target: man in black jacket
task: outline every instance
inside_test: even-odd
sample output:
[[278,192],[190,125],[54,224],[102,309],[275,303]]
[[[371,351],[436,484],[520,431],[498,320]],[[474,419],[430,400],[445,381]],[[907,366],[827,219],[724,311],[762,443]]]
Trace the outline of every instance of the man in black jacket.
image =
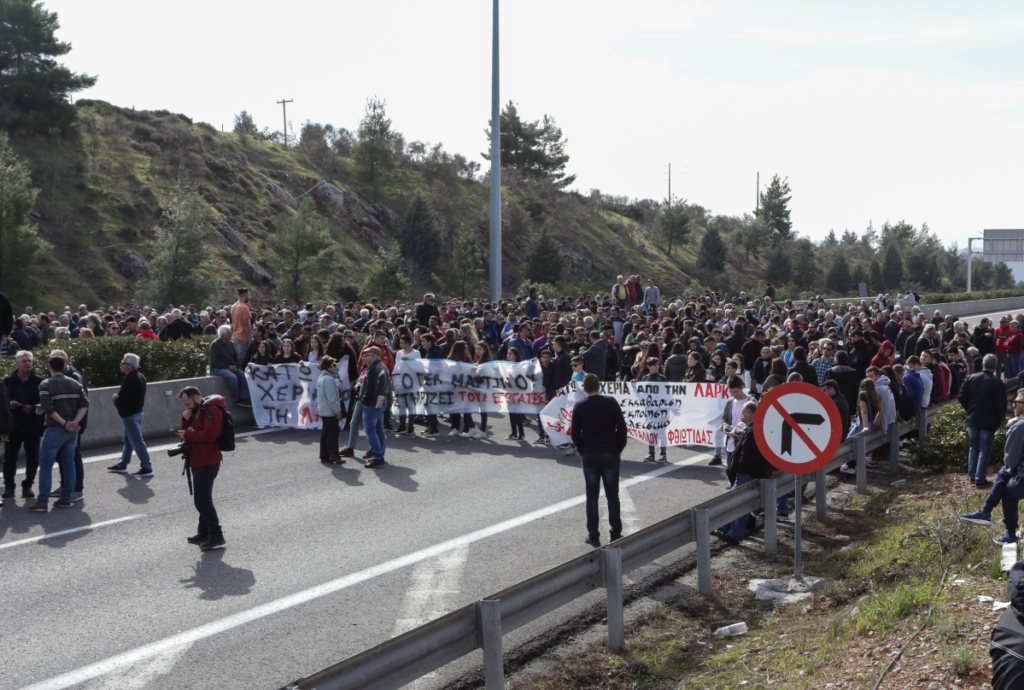
[[[420,341],[421,346],[420,353],[422,359],[445,359],[442,350],[435,342],[434,336],[428,333],[422,335]],[[439,436],[438,423],[438,418],[436,414],[428,414],[426,419],[427,423],[427,430],[422,434],[426,437],[435,437]]]
[[806,361],[806,351],[804,347],[798,346],[793,350],[794,363],[789,370],[791,372],[796,372],[800,374],[804,382],[816,386],[820,385],[817,379],[817,373],[814,367]]
[[836,365],[827,370],[825,377],[826,381],[835,381],[841,393],[847,401],[848,409],[852,410],[856,409],[860,383],[864,377],[859,375],[849,364],[849,355],[844,351],[839,351],[836,355]]
[[845,439],[850,427],[850,409],[845,398],[840,391],[837,383],[832,380],[827,380],[822,384],[821,388],[831,399],[836,406],[841,419],[842,437]]
[[1017,690],[1024,687],[1024,560],[1013,565],[1011,569],[1007,589],[1010,607],[1005,610],[992,632],[989,652],[992,660],[992,679],[991,684],[993,690]]
[[428,325],[431,316],[436,317],[440,322],[440,316],[439,311],[435,303],[435,296],[430,293],[424,294],[424,302],[416,306],[415,315],[416,320],[422,325]]
[[968,478],[979,488],[986,488],[993,485],[986,477],[996,430],[1001,425],[1006,412],[1006,397],[1004,384],[995,375],[998,365],[998,359],[995,354],[987,354],[983,359],[983,370],[966,378],[957,398],[965,410],[970,446],[968,461]]
[[13,498],[15,494],[18,455],[23,447],[26,455],[26,474],[22,484],[22,498],[32,498],[36,496],[32,489],[38,469],[39,453],[44,424],[42,414],[36,412],[40,403],[39,386],[43,380],[33,372],[34,359],[31,352],[22,349],[15,356],[16,371],[3,380],[9,400],[7,405],[13,420],[13,429],[5,443],[5,453],[3,465],[4,485],[3,498]]
[[390,375],[381,360],[381,350],[374,345],[362,351],[363,362],[367,370],[360,387],[360,399],[363,409],[363,423],[373,456],[366,467],[374,469],[385,465],[386,439],[384,431],[384,414],[387,404]]
[[[757,445],[754,433],[754,419],[758,404],[750,400],[742,408],[741,418],[745,428],[728,463],[727,475],[732,489],[761,478],[771,478],[775,469],[764,457]],[[730,543],[738,543],[745,537],[748,518],[746,515],[736,519],[727,527],[717,529],[714,533]],[[786,509],[779,512],[788,513],[788,498],[784,496],[778,499],[779,508],[785,501]]]
[[149,454],[142,433],[142,424],[147,382],[145,378],[138,370],[140,360],[138,354],[128,353],[123,356],[120,366],[124,377],[118,393],[111,396],[122,420],[124,430],[122,455],[118,463],[107,468],[111,472],[127,474],[133,451],[138,455],[142,468],[133,474],[137,477],[153,477],[153,471]]
[[620,406],[614,399],[600,395],[600,379],[592,373],[583,377],[583,388],[588,397],[576,403],[573,411],[571,433],[572,442],[580,451],[586,487],[586,511],[588,535],[584,541],[596,548],[600,547],[600,535],[598,511],[600,488],[603,483],[608,509],[610,528],[610,540],[614,541],[623,536],[618,493],[621,452],[625,447],[628,439],[626,423]]
[[745,342],[741,348],[740,352],[743,358],[744,370],[751,371],[760,355],[765,341],[764,330],[758,329],[754,333],[753,338]]

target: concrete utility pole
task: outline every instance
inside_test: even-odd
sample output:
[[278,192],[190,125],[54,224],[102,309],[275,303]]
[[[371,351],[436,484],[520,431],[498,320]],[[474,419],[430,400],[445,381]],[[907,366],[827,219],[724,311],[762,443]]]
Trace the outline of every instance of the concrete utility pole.
[[756,202],[755,207],[756,211],[759,210],[760,193],[759,176],[759,170],[757,173],[757,181]]
[[283,111],[283,126],[284,146],[287,147],[287,127],[286,108],[286,104],[293,102],[293,99],[278,101],[277,103],[282,105]]
[[667,164],[668,172],[668,204],[671,208],[671,201],[672,197],[671,190],[671,163]]
[[971,245],[974,240],[983,238],[969,238],[968,243],[966,256],[967,262],[967,282],[966,293],[972,293],[972,274],[973,254]]
[[492,303],[500,301],[502,294],[502,260],[501,199],[500,147],[499,44],[499,0],[493,0],[492,82],[491,160],[490,195],[490,295]]

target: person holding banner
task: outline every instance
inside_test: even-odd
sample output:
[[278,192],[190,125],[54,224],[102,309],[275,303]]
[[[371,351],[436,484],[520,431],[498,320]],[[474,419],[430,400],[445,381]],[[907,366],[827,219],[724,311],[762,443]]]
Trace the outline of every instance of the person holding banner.
[[386,439],[384,431],[384,414],[387,403],[390,376],[380,357],[381,351],[374,346],[364,350],[362,356],[366,374],[361,386],[360,402],[362,403],[365,430],[371,449],[372,456],[366,467],[375,469],[385,465]]
[[[410,404],[406,398],[402,397],[399,401],[399,425],[396,433],[400,435],[413,436],[415,433],[412,415],[409,414]],[[406,333],[400,336],[399,342],[400,348],[395,356],[396,363],[408,360],[416,360],[421,359],[420,352],[412,347],[413,340],[411,335]],[[486,416],[483,416],[482,423],[483,427],[486,423]]]
[[344,462],[339,453],[339,442],[340,424],[345,418],[336,380],[338,362],[330,356],[325,356],[320,362],[320,375],[316,387],[318,408],[322,423],[319,455],[321,463],[343,464]]
[[627,443],[627,426],[621,407],[616,400],[600,395],[601,380],[591,372],[583,378],[583,389],[587,396],[575,405],[573,410],[571,436],[573,444],[580,450],[586,489],[586,518],[588,535],[584,541],[595,548],[600,548],[600,536],[598,506],[601,485],[603,484],[607,502],[610,527],[610,541],[615,541],[623,535],[618,494],[621,453]]

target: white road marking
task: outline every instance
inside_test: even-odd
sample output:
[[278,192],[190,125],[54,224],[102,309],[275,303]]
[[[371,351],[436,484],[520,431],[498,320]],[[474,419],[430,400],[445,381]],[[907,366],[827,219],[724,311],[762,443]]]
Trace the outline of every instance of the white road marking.
[[160,676],[170,673],[179,660],[186,654],[193,645],[189,643],[177,648],[169,650],[149,660],[144,664],[131,666],[113,674],[89,684],[83,690],[140,690],[146,687]]
[[[117,452],[98,456],[83,458],[83,464],[121,459],[122,452]],[[235,438],[239,439],[257,435],[287,430],[284,428],[271,428],[236,434]],[[163,451],[176,447],[178,443],[173,443],[156,446],[147,446],[147,449],[151,454],[156,452]],[[21,475],[25,474],[25,468],[18,469],[15,475]]]
[[[620,517],[623,529],[623,536],[631,534],[639,530],[642,525],[637,510],[636,506],[627,488],[620,487],[619,493],[620,509]],[[599,500],[599,530],[610,524],[609,523],[607,500],[603,498]]]
[[[585,495],[574,497],[412,553],[391,560],[200,626],[32,685],[22,690],[62,690],[138,663],[179,648],[312,601],[406,567],[467,547],[473,543],[519,527],[585,503]],[[689,466],[705,461],[711,456],[705,452],[693,457],[664,465],[644,474],[621,481],[620,490],[656,478],[685,466]]]
[[463,569],[468,559],[468,545],[453,550],[435,559],[424,561],[417,565],[412,573],[410,587],[405,595],[398,618],[392,630],[391,637],[395,637],[448,613],[452,607],[451,602],[460,591]]
[[8,543],[0,544],[0,549],[3,549],[26,544],[75,533],[97,529],[97,528],[145,517],[145,514],[138,514],[124,517],[66,530],[42,535]]

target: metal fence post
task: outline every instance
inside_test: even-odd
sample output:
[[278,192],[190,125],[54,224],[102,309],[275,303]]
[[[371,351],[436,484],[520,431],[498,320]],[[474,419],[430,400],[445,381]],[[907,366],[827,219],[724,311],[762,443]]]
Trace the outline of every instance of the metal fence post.
[[607,613],[609,645],[614,652],[625,652],[624,608],[621,556],[619,549],[604,548],[602,552],[604,575],[607,594]]
[[485,686],[486,690],[504,690],[502,636],[500,614],[500,601],[490,600],[483,600],[476,603],[478,630],[478,639],[483,649],[484,659]]
[[816,517],[818,521],[824,523],[828,521],[827,506],[827,498],[826,494],[827,486],[827,477],[825,468],[823,467],[815,472],[815,489]]
[[888,428],[889,446],[890,472],[894,474],[899,474],[899,463],[900,431],[898,420],[890,424]]
[[857,492],[862,494],[867,492],[866,459],[865,438],[861,435],[854,437],[854,455],[856,463],[856,480]]
[[764,542],[766,554],[775,555],[777,551],[777,494],[777,480],[773,477],[762,479],[761,485],[762,501],[765,522],[764,529]]
[[926,437],[928,424],[927,415],[927,410],[923,408],[919,408],[917,412],[917,420],[918,441],[922,443],[925,437]]
[[693,510],[693,517],[694,521],[697,555],[698,579],[698,590],[701,595],[712,596],[712,586],[709,523],[709,510]]

